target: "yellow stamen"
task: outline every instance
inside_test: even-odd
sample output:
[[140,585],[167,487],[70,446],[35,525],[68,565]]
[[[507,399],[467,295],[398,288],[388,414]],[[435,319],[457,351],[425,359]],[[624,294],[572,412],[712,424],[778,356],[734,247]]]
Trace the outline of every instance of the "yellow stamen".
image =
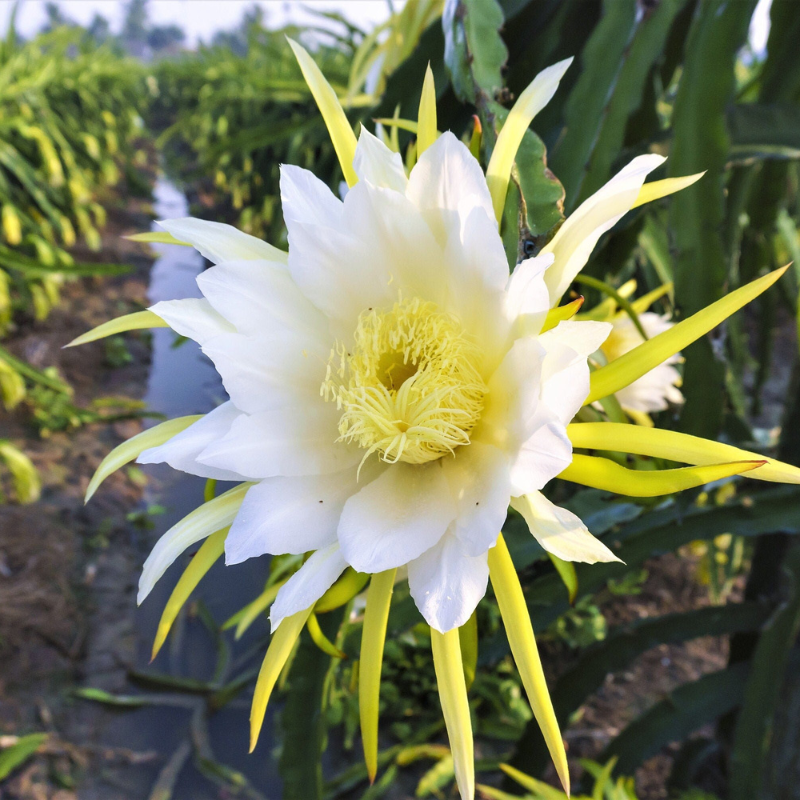
[[369,309],[360,315],[351,350],[337,342],[320,392],[326,400],[334,401],[343,412],[339,425],[340,440],[357,444],[366,450],[365,460],[374,451],[386,462],[424,463],[437,459],[470,442],[469,435],[480,417],[487,388],[478,369],[480,350],[455,318],[439,310],[435,304],[417,299],[400,300],[390,309]]

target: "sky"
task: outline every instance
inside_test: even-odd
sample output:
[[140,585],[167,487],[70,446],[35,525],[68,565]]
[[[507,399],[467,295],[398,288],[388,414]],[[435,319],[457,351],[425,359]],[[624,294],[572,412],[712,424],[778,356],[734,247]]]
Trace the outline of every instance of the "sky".
[[[157,24],[178,24],[186,31],[188,46],[195,46],[199,40],[208,41],[217,30],[232,28],[237,24],[246,8],[253,4],[253,0],[149,0],[149,11],[152,21]],[[290,22],[299,24],[314,23],[315,17],[304,10],[304,6],[341,12],[353,22],[367,29],[386,19],[389,13],[387,0],[280,0],[258,0],[258,4],[266,10],[270,21],[277,26]],[[57,0],[65,14],[83,24],[88,23],[97,12],[107,17],[115,31],[119,29],[123,16],[124,0]],[[42,25],[45,19],[45,0],[22,0],[17,18],[19,31],[25,36],[33,35]],[[764,54],[769,30],[769,10],[772,0],[759,0],[750,28],[750,42],[756,53]],[[14,4],[13,0],[0,0],[0,31],[5,31]],[[406,0],[393,0],[394,9],[402,8]]]
[[[187,34],[187,44],[194,47],[198,41],[208,41],[216,31],[235,27],[246,9],[253,5],[254,0],[150,0],[148,5],[150,20],[156,24],[179,24]],[[269,23],[279,26],[286,23],[311,24],[318,20],[304,9],[305,6],[320,10],[341,12],[354,23],[368,29],[389,17],[389,6],[386,0],[306,0],[302,2],[283,0],[258,0],[257,4],[266,10]],[[82,24],[88,24],[96,12],[109,19],[113,30],[118,31],[123,20],[125,0],[58,0],[58,4],[66,16]],[[46,18],[44,0],[22,0],[17,16],[17,27],[22,36],[31,36],[42,26]],[[0,0],[0,30],[5,31],[14,4],[12,0]],[[405,0],[393,0],[394,9],[399,10],[404,4]]]

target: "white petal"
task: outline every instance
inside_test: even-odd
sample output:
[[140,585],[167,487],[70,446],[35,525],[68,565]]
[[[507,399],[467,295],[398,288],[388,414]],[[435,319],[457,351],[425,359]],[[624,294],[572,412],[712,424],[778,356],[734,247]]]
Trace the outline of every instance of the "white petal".
[[541,489],[551,480],[563,471],[572,462],[572,446],[563,423],[548,407],[542,405],[532,425],[534,430],[515,455],[511,470],[511,494],[520,495]]
[[378,187],[388,188],[405,194],[407,184],[407,179],[400,154],[392,151],[379,139],[362,126],[353,163],[354,169],[360,180],[366,181]]
[[264,241],[240,231],[231,225],[192,218],[162,220],[158,224],[178,239],[191,244],[206,258],[214,263],[233,260],[254,260],[265,259],[286,264],[287,254]]
[[242,413],[229,401],[222,404],[186,429],[162,445],[143,451],[137,459],[138,463],[145,464],[166,463],[174,469],[197,476],[226,481],[238,481],[249,480],[249,476],[245,476],[233,471],[218,469],[198,462],[197,457],[209,444],[223,437],[230,429],[234,421]]
[[283,619],[307,608],[317,601],[335,582],[347,566],[347,564],[341,554],[338,544],[334,543],[326,548],[315,552],[301,568],[280,589],[270,612],[271,631],[275,631]]
[[662,364],[622,389],[616,392],[616,396],[623,408],[649,413],[655,412],[667,409],[670,403],[675,404],[681,404],[684,400],[683,395],[677,387],[681,380],[681,375],[676,369],[668,364]]
[[542,334],[541,339],[542,343],[548,351],[553,349],[553,343],[557,343],[574,351],[578,357],[585,358],[595,352],[607,339],[613,328],[612,324],[605,322],[588,320],[582,321],[568,320],[561,322],[554,328]]
[[160,301],[148,309],[161,318],[178,334],[192,339],[202,345],[209,340],[223,333],[235,331],[235,327],[216,311],[212,307],[208,301],[202,298],[189,298],[180,300]]
[[601,235],[612,228],[634,204],[647,174],[662,164],[665,160],[662,156],[651,154],[637,157],[593,195],[581,204],[566,220],[553,239],[544,249],[544,253],[554,253],[555,261],[544,276],[550,293],[551,307],[556,305],[575,277],[586,263]]
[[[508,266],[482,169],[466,147],[451,132],[446,132],[425,151],[412,171],[406,195],[422,213],[435,238],[448,252],[449,271],[452,275],[451,280],[466,279],[469,283],[468,291],[472,292],[473,281],[490,290],[501,291],[505,288],[508,277]],[[451,283],[451,291],[458,291],[458,283]]]
[[505,302],[505,311],[507,319],[512,323],[515,337],[526,335],[538,335],[550,308],[549,294],[544,279],[545,270],[553,264],[554,254],[544,254],[524,261],[517,265],[508,281]]
[[[443,252],[418,209],[404,195],[392,190],[379,188],[366,183],[359,183],[350,190],[345,200],[346,215],[350,232],[361,241],[370,254],[370,258],[387,275],[386,282],[379,290],[389,292],[393,303],[399,290],[444,305],[451,287],[448,274],[443,263]],[[372,306],[372,300],[365,295],[362,301]]]
[[535,337],[525,337],[516,340],[488,382],[488,392],[485,398],[481,422],[472,435],[473,441],[480,441],[492,444],[513,455],[533,432],[529,424],[535,417],[540,401],[542,386],[542,366],[545,350]]
[[441,464],[437,461],[426,465],[395,464],[346,502],[338,528],[338,538],[347,562],[357,571],[373,573],[403,565],[416,558],[438,541],[456,515],[456,505],[451,493]]
[[205,271],[198,276],[197,282],[204,295],[215,309],[234,325],[238,332],[249,335],[278,333],[284,328],[312,335],[319,338],[327,334],[327,324],[325,318],[304,296],[295,284],[285,267],[268,261],[233,261],[220,264]]
[[546,551],[563,560],[589,563],[621,561],[603,543],[591,534],[583,523],[575,514],[552,503],[538,491],[524,496],[512,499],[512,506],[524,517],[532,534]]
[[609,334],[612,326],[608,323],[592,321],[565,321],[539,337],[539,341],[546,351],[542,369],[542,399],[564,424],[569,423],[583,404],[589,393],[590,379],[587,357],[596,350]]
[[326,367],[330,352],[329,345],[322,345],[317,338],[285,330],[270,336],[249,337],[236,333],[228,333],[215,337],[204,345],[203,351],[213,362],[231,399],[239,409],[249,414],[258,413],[293,402],[295,397],[314,398],[321,407],[327,405],[319,395],[320,388],[326,374]]
[[310,172],[295,167],[283,166],[281,170],[281,194],[290,247],[289,269],[296,284],[307,298],[331,320],[336,338],[352,335],[359,314],[367,308],[384,305],[396,292],[396,287],[390,291],[390,278],[388,270],[379,255],[371,252],[366,243],[353,233],[345,216],[344,205],[329,189]]
[[197,508],[169,529],[158,541],[146,559],[140,579],[137,603],[141,604],[150,592],[157,581],[180,554],[193,544],[197,543],[211,534],[231,524],[249,487],[249,484],[242,484]]
[[341,227],[343,216],[343,205],[326,184],[309,171],[292,165],[281,165],[280,188],[284,220],[291,231],[291,222],[296,222],[337,229]]
[[463,200],[468,197],[472,204],[482,207],[489,219],[495,219],[492,203],[483,171],[466,146],[447,130],[422,155],[411,172],[408,184],[407,195],[422,211],[464,211]]
[[444,458],[444,468],[452,494],[456,501],[458,517],[451,528],[466,554],[476,556],[486,552],[495,542],[506,517],[511,493],[508,455],[496,447],[478,442],[457,449],[455,458]]
[[482,207],[473,203],[470,196],[462,201],[457,212],[442,211],[441,218],[447,225],[443,268],[437,270],[446,282],[446,309],[453,312],[481,345],[487,360],[496,365],[507,348],[509,325],[503,309],[509,275],[507,260],[495,221],[489,218]]
[[408,576],[410,592],[418,608],[430,626],[443,633],[465,624],[486,592],[488,579],[488,565],[486,553],[473,557],[467,554],[454,534],[449,530],[437,544],[408,564]]
[[269,478],[260,482],[249,491],[225,541],[226,564],[235,564],[266,553],[277,555],[289,553],[298,554],[327,547],[336,541],[336,533],[342,509],[348,497],[358,491],[355,467],[341,472],[310,476]]
[[339,413],[333,404],[325,403],[318,397],[307,400],[299,398],[291,405],[252,415],[243,415],[236,419],[227,435],[212,443],[199,455],[198,460],[209,465],[263,478],[282,476],[301,476],[337,472],[358,464],[364,452],[353,445],[337,442]]
[[[397,296],[397,286],[393,287],[390,274],[385,263],[361,240],[347,228],[334,229],[310,223],[287,221],[290,247],[289,268],[296,283],[305,296],[330,319],[334,336],[341,338],[352,336],[360,313],[370,307],[380,307],[391,304]],[[348,194],[348,200],[361,183],[357,184]]]

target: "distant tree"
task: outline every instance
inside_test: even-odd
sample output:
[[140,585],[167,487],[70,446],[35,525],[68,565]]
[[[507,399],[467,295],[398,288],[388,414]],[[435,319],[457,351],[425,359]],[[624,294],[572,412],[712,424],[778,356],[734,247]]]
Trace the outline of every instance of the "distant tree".
[[172,24],[170,25],[160,25],[150,27],[147,33],[147,43],[154,53],[175,47],[183,43],[185,39],[185,32],[178,25]]
[[43,27],[43,31],[50,31],[63,26],[74,26],[75,22],[65,15],[59,5],[55,2],[46,2],[45,9],[47,20]]
[[108,42],[112,37],[110,24],[107,18],[97,13],[95,13],[87,29],[87,34],[99,44]]
[[264,27],[265,14],[263,8],[255,3],[244,11],[241,21],[234,29],[215,33],[211,42],[213,46],[226,47],[239,56],[246,55],[251,37]]
[[146,53],[148,29],[148,19],[147,0],[129,0],[126,7],[125,17],[120,35],[121,41],[125,49],[133,55],[143,57]]

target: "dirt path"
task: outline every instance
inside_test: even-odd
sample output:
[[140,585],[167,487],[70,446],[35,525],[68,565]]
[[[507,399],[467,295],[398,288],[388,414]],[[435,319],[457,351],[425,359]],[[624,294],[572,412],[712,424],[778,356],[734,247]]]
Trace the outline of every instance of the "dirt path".
[[[0,505],[0,656],[3,666],[0,682],[0,735],[18,735],[40,730],[52,733],[46,755],[36,759],[0,789],[2,798],[54,798],[62,800],[76,796],[70,787],[95,757],[137,759],[137,754],[95,752],[66,742],[66,735],[75,742],[75,703],[68,691],[90,674],[94,685],[115,685],[130,661],[134,645],[132,618],[134,581],[141,558],[136,523],[128,517],[140,501],[142,490],[124,469],[110,478],[90,505],[83,505],[83,495],[94,469],[112,447],[141,429],[140,420],[95,424],[37,439],[24,409],[0,419],[0,436],[23,446],[41,473],[43,488],[41,500],[29,506]],[[121,239],[122,234],[150,228],[149,202],[128,201],[111,205],[101,254],[75,252],[76,260],[130,264],[132,272],[115,279],[81,279],[64,285],[62,304],[41,324],[23,321],[18,332],[3,344],[39,369],[54,365],[75,389],[75,405],[86,407],[99,396],[141,398],[146,382],[150,355],[149,334],[128,335],[126,350],[112,351],[102,342],[67,350],[61,349],[70,339],[105,320],[144,307],[151,260],[142,246]]]

